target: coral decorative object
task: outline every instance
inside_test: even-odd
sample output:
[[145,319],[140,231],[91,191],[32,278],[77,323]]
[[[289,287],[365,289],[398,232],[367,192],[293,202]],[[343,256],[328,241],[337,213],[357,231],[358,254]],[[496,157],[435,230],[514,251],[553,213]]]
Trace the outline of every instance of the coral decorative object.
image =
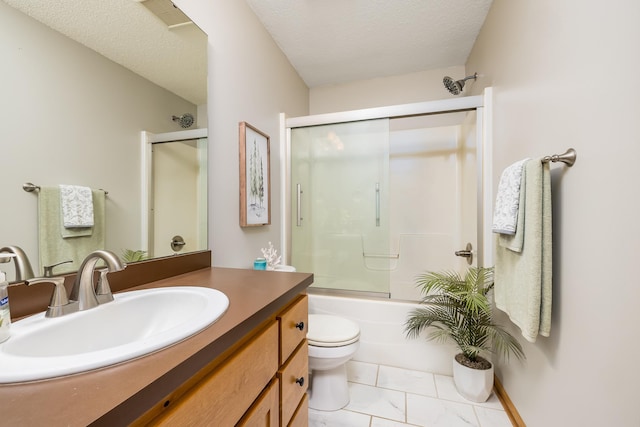
[[269,247],[261,249],[263,256],[267,262],[267,270],[274,270],[277,265],[281,263],[281,256],[278,256],[277,251],[273,246],[271,242],[268,242]]

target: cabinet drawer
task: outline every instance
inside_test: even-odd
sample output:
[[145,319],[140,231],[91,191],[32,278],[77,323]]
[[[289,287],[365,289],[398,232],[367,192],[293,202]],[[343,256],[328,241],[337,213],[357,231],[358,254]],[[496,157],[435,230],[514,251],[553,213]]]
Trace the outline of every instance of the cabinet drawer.
[[309,423],[308,402],[308,396],[305,392],[305,394],[302,401],[298,407],[287,427],[308,427]]
[[287,362],[278,372],[278,377],[280,381],[280,393],[281,409],[280,416],[282,425],[286,426],[289,422],[306,392],[308,385],[308,348],[306,338],[300,345],[293,355]]
[[272,379],[278,368],[278,324],[274,321],[247,344],[231,356],[217,369],[198,383],[176,402],[171,404],[159,418],[153,421],[152,425],[177,426],[191,425],[214,426],[232,426],[236,424]]
[[277,316],[279,322],[280,334],[280,352],[279,365],[284,364],[303,339],[305,339],[308,329],[308,297],[304,294],[293,304]]

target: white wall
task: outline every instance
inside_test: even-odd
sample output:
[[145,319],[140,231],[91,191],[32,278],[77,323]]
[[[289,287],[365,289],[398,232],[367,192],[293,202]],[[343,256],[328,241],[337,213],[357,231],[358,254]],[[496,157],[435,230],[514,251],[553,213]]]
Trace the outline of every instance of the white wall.
[[454,97],[443,87],[442,80],[446,74],[455,78],[462,78],[465,71],[463,65],[452,67],[425,71],[402,75],[358,81],[348,83],[315,87],[310,90],[310,114],[318,114],[401,104],[443,99]]
[[[279,113],[283,112],[291,116],[300,116],[308,114],[308,89],[251,10],[244,1],[232,0],[222,0],[214,2],[203,0],[191,1],[182,0],[174,2],[209,36],[208,57],[209,67],[208,76],[209,172],[210,189],[209,194],[209,246],[212,250],[213,264],[217,266],[251,268],[254,257],[261,256],[260,249],[267,246],[270,240],[281,253],[280,234],[280,189]],[[240,228],[239,223],[239,205],[238,124],[241,120],[247,122],[270,136],[271,178],[271,226]]]
[[[37,215],[37,195],[23,192],[22,184],[29,181],[41,186],[55,186],[59,184],[72,184],[103,188],[109,191],[106,206],[107,237],[106,246],[117,253],[123,248],[140,249],[140,131],[165,132],[180,129],[170,119],[173,114],[187,112],[196,113],[196,106],[148,81],[17,11],[0,1],[0,37],[2,96],[0,103],[0,146],[3,219],[0,223],[0,245],[17,245],[23,247],[38,274]],[[10,264],[4,264],[2,268],[11,271]]]
[[527,356],[525,364],[513,360],[498,366],[497,374],[529,427],[565,426],[640,426],[637,391],[640,374],[634,363],[639,352],[640,286],[636,269],[640,233],[637,162],[640,157],[638,122],[640,115],[640,87],[635,80],[640,73],[638,45],[640,38],[640,3],[634,0],[617,0],[609,2],[495,0],[466,66],[469,72],[478,71],[481,75],[473,89],[479,94],[483,86],[494,86],[494,184],[503,168],[523,157],[560,153],[570,146],[577,150],[578,158],[574,168],[552,165],[553,216],[553,311],[551,336],[530,344],[521,339]]

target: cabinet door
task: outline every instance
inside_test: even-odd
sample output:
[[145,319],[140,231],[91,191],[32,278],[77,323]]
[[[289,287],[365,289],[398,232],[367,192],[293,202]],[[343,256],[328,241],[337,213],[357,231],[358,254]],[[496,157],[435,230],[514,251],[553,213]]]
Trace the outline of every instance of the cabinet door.
[[305,392],[305,394],[302,401],[293,416],[287,427],[308,427],[309,423],[308,406],[308,396]]
[[281,391],[280,395],[281,403],[281,410],[280,414],[282,426],[286,426],[289,422],[306,392],[308,384],[308,348],[306,339],[305,338],[294,354],[278,372],[278,376],[280,380],[280,385]]
[[171,402],[164,413],[151,423],[154,425],[169,426],[231,426],[235,425],[260,394],[273,377],[278,368],[278,328],[275,321],[270,326],[257,335],[251,342],[229,358],[224,364],[206,377],[175,402]]
[[263,392],[259,398],[240,421],[237,425],[239,427],[275,427],[279,426],[279,380],[276,378],[267,389]]

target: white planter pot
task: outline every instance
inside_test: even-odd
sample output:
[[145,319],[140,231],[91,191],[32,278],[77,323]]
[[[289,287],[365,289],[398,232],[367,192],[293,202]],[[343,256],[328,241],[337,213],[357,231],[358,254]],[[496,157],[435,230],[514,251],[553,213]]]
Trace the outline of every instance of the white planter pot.
[[459,363],[454,356],[453,361],[453,377],[456,388],[459,394],[466,399],[478,403],[485,402],[491,394],[493,388],[494,378],[494,369],[492,364],[490,369],[481,370],[469,368]]

